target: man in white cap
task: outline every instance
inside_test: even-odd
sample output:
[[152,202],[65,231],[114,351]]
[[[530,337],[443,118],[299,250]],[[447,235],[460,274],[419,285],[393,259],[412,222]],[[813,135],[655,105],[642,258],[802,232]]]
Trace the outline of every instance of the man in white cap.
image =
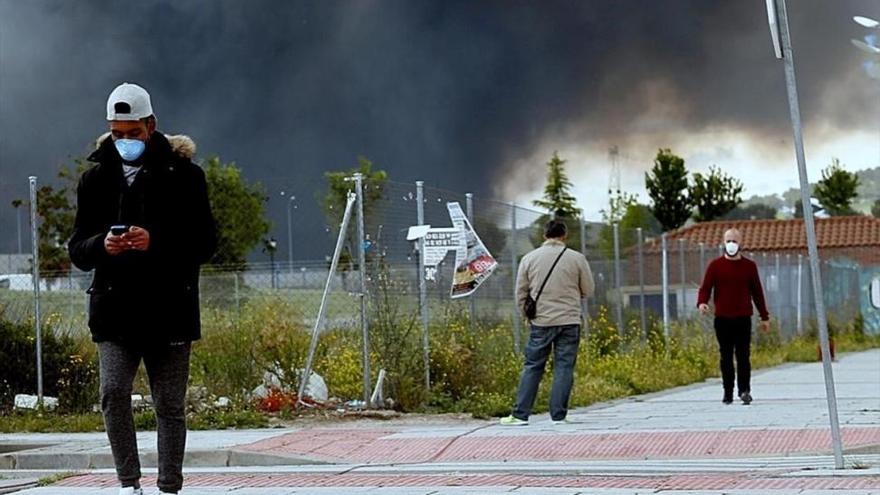
[[146,368],[156,414],[158,434],[158,486],[162,493],[173,494],[183,488],[182,467],[186,440],[185,405],[191,343],[200,338],[198,283],[200,265],[209,261],[216,247],[216,230],[210,208],[204,172],[191,161],[196,145],[186,136],[166,136],[158,131],[149,93],[139,86],[126,83],[115,88],[108,98],[106,118],[111,132],[99,137],[97,149],[88,159],[96,164],[84,173],[77,189],[77,209],[74,232],[68,246],[72,262],[83,271],[95,270],[90,293],[88,324],[100,358],[101,406],[121,488],[120,495],[139,495],[141,473],[131,403],[132,383],[142,360]]

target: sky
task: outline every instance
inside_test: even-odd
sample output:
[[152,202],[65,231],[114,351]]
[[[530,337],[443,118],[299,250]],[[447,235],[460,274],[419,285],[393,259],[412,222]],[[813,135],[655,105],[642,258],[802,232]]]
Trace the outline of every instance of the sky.
[[[638,0],[455,1],[361,0],[319,2],[151,0],[135,2],[39,0],[0,0],[0,253],[15,250],[15,212],[8,203],[27,194],[27,175],[51,183],[59,166],[89,152],[95,137],[105,130],[104,108],[107,95],[119,82],[136,82],[150,90],[161,130],[193,136],[202,158],[215,155],[238,164],[247,179],[265,184],[274,231],[285,249],[287,197],[297,196],[295,230],[298,239],[326,229],[314,197],[324,187],[323,172],[352,167],[363,154],[400,184],[423,180],[430,186],[526,205],[541,194],[547,160],[555,150],[566,160],[575,194],[588,219],[598,219],[612,177],[609,148],[617,146],[621,188],[647,201],[643,177],[659,147],[683,156],[690,171],[705,171],[714,164],[743,181],[746,196],[780,193],[798,184],[782,65],[773,55],[763,0],[665,0],[661,3]],[[835,156],[850,170],[880,166],[880,82],[867,77],[862,66],[867,57],[849,43],[870,33],[852,21],[854,14],[880,18],[880,2],[869,0],[788,0],[810,178],[814,180]],[[326,246],[305,247],[303,257],[323,258]]]

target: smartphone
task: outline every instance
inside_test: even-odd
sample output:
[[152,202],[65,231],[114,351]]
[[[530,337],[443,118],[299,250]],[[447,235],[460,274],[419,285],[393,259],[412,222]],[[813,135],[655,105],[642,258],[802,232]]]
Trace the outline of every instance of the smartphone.
[[126,225],[114,225],[109,228],[111,232],[114,236],[118,236],[128,232],[130,226]]

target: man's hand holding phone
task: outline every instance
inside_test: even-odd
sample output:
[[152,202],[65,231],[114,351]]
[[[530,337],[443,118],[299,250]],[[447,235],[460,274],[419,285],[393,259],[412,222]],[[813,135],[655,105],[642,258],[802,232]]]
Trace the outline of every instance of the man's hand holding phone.
[[150,233],[145,229],[137,226],[117,225],[113,225],[105,238],[104,243],[105,249],[109,255],[117,255],[127,250],[136,250],[145,251],[149,249],[150,241]]

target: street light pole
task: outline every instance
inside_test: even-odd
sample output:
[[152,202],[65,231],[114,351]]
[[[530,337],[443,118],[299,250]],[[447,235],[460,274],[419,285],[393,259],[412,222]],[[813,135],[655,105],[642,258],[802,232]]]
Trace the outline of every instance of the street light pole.
[[784,68],[799,176],[801,199],[805,209],[804,220],[816,307],[827,400],[835,464],[836,469],[844,469],[843,452],[831,362],[827,322],[824,303],[814,218],[812,213],[805,210],[810,204],[810,189],[806,166],[801,121],[788,19],[785,0],[766,0],[771,35],[777,58],[781,58],[784,64]]
[[[295,202],[296,198],[294,195],[290,195],[287,204],[287,236],[288,258],[288,264],[289,272],[292,277],[293,271],[293,247],[292,224],[292,209],[296,208]],[[286,196],[286,192],[282,190],[280,194],[282,197]]]

